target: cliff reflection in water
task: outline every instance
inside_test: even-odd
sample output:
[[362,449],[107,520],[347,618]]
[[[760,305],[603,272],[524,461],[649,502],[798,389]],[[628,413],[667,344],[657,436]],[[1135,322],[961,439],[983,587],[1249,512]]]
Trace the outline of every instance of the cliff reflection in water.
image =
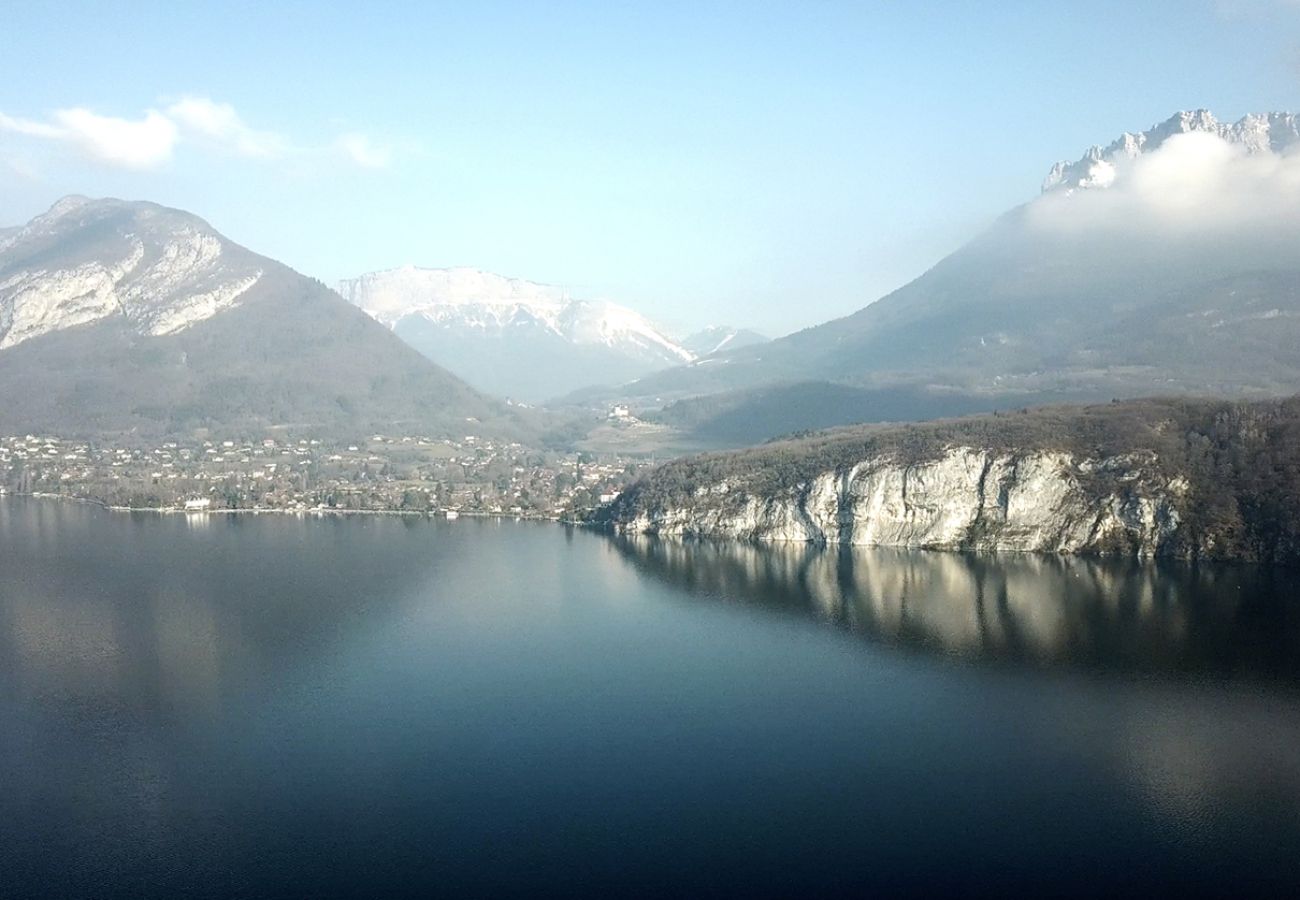
[[698,596],[799,612],[833,622],[875,640],[966,657],[1037,664],[1300,679],[1300,609],[1293,600],[1289,571],[1244,565],[1213,565],[1022,554],[1003,555],[687,540],[632,535],[610,539],[641,570]]

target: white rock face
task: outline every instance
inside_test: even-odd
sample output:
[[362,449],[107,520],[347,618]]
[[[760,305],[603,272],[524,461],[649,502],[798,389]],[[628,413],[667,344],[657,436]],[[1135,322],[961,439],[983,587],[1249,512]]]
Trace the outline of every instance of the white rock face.
[[175,333],[213,316],[219,312],[234,305],[244,293],[260,280],[261,272],[225,283],[208,292],[186,295],[155,311],[148,318],[140,317],[150,335],[163,335]]
[[79,325],[122,312],[122,305],[116,288],[139,264],[143,256],[143,246],[136,240],[127,256],[113,263],[93,262],[63,270],[23,270],[0,281],[0,350],[53,330]]
[[422,268],[407,266],[342,281],[337,288],[343,297],[393,329],[404,319],[417,317],[444,329],[484,334],[529,330],[579,346],[599,345],[657,365],[669,366],[691,361],[695,356],[670,338],[638,312],[610,302],[571,299],[562,288],[501,276],[470,268]]
[[1115,180],[1117,166],[1158,148],[1172,136],[1192,132],[1212,133],[1231,144],[1242,146],[1247,153],[1282,153],[1300,142],[1300,117],[1290,113],[1249,114],[1235,123],[1220,122],[1208,110],[1183,111],[1141,133],[1126,133],[1106,147],[1093,146],[1076,162],[1061,161],[1054,165],[1043,183],[1043,191],[1101,188],[1109,187]]
[[[194,325],[238,303],[264,273],[242,258],[232,258],[223,240],[197,219],[161,207],[68,197],[18,231],[6,235],[0,250],[0,351],[50,332],[121,316],[141,334],[164,336]],[[51,256],[48,250],[68,234],[82,234],[91,229],[95,240],[72,245],[78,249]]]
[[[1065,453],[1043,452],[1019,455],[957,446],[932,461],[905,465],[888,458],[868,458],[842,473],[828,472],[776,497],[755,497],[721,482],[698,490],[696,503],[672,509],[640,512],[617,529],[633,533],[912,548],[1035,551],[1074,553],[1133,547],[1141,555],[1154,555],[1177,531],[1180,521],[1178,506],[1187,486],[1179,480],[1163,482],[1149,473],[1148,460],[1122,457],[1080,461]],[[1083,488],[1082,480],[1100,469],[1117,476],[1124,490],[1098,497]]]

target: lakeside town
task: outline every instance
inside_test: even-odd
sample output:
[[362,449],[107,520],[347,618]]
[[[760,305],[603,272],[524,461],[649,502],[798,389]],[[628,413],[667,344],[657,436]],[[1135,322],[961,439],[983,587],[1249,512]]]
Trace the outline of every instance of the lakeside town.
[[572,518],[612,498],[648,464],[644,461],[615,455],[537,450],[518,444],[471,436],[456,440],[378,435],[350,444],[314,438],[173,440],[131,447],[37,435],[0,437],[0,493],[58,497],[96,502],[110,507],[196,513],[234,511],[353,512],[393,512],[447,516],[490,515],[557,520]]

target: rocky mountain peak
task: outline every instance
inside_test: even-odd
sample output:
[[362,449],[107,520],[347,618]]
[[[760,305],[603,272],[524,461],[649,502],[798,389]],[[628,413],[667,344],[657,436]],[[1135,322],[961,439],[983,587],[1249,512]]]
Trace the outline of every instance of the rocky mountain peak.
[[1291,113],[1281,112],[1248,114],[1235,122],[1221,122],[1206,108],[1180,112],[1142,132],[1126,132],[1105,147],[1097,145],[1089,148],[1079,160],[1056,162],[1042,184],[1042,191],[1106,188],[1114,181],[1117,165],[1157,149],[1173,136],[1195,132],[1213,134],[1232,144],[1240,146],[1248,153],[1281,152],[1300,142],[1300,118]]

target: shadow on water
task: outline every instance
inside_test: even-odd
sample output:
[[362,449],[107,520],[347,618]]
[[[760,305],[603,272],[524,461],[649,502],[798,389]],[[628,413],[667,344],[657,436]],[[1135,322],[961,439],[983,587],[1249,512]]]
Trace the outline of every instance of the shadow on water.
[[1179,677],[1237,677],[1300,682],[1300,610],[1291,572],[1259,566],[1015,554],[989,554],[687,540],[641,536],[610,537],[617,549],[640,570],[695,597],[789,612],[831,622],[872,642],[989,663],[1175,675]]

